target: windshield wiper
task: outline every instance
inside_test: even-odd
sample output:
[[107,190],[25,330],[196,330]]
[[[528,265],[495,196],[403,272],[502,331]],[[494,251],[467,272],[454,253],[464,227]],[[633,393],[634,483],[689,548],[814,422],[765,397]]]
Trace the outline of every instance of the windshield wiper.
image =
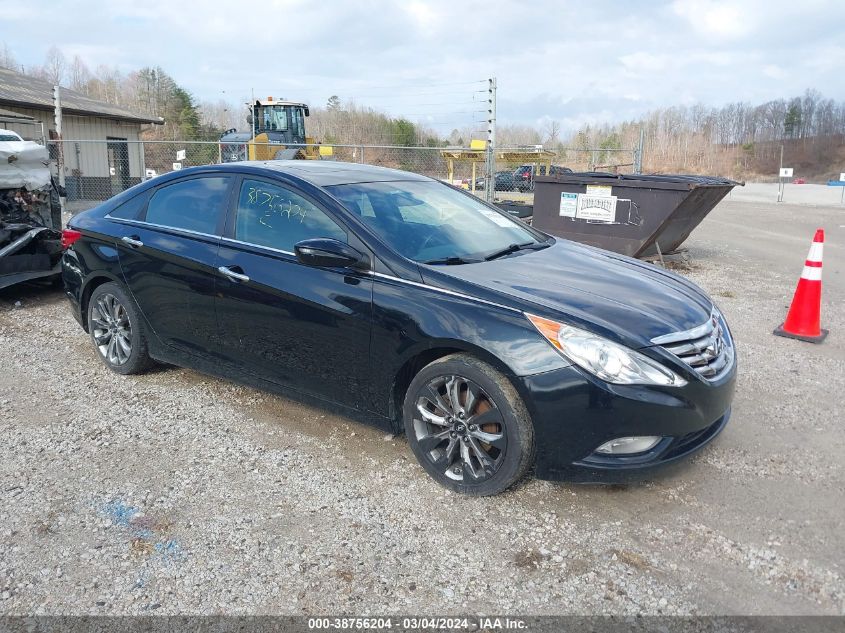
[[484,261],[489,261],[511,254],[520,250],[538,250],[549,245],[541,242],[532,242],[534,241],[520,244],[514,243],[498,251],[496,251],[484,257]]
[[422,263],[429,265],[457,265],[473,263],[477,263],[481,261],[477,259],[468,259],[456,256],[447,257],[425,261]]

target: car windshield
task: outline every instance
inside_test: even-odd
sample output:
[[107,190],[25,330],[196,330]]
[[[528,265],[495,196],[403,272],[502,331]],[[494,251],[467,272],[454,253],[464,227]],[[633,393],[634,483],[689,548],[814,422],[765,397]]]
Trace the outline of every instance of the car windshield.
[[420,263],[441,264],[458,264],[478,261],[511,253],[524,248],[537,248],[544,244],[544,237],[521,223],[489,207],[473,196],[464,194],[436,181],[396,181],[390,182],[355,183],[331,186],[326,188],[387,243],[403,256]]

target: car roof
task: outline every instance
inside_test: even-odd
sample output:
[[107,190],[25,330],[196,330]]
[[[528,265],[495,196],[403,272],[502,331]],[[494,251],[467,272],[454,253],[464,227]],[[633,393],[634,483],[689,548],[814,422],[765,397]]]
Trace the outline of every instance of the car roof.
[[320,187],[343,184],[372,182],[411,181],[429,181],[428,177],[405,171],[357,163],[320,160],[274,160],[270,161],[245,161],[227,164],[262,168],[287,174]]
[[5,129],[0,128],[0,134],[5,134],[12,135],[20,139],[22,138],[18,133],[11,130]]

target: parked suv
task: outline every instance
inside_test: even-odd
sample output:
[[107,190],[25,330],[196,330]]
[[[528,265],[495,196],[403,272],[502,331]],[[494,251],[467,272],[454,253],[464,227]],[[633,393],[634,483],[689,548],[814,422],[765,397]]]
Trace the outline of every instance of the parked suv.
[[[498,171],[494,173],[495,191],[515,191],[514,180],[514,172],[508,171]],[[475,186],[476,190],[484,190],[486,187],[486,180],[483,176],[476,179]]]
[[[546,165],[539,165],[527,164],[519,167],[513,173],[514,189],[521,192],[534,191],[534,179],[536,175],[546,175]],[[571,168],[555,165],[551,165],[549,171],[549,175],[555,175],[561,173],[572,173]]]

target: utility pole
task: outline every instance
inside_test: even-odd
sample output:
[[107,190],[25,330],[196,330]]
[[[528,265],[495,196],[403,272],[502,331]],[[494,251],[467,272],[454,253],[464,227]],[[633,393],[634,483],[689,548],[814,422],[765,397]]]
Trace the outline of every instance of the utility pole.
[[254,87],[251,91],[250,116],[250,122],[251,134],[253,145],[255,141],[255,98]]
[[487,139],[485,173],[485,200],[489,202],[493,202],[495,187],[495,156],[494,151],[496,140],[496,77],[488,79],[488,104],[487,111],[488,117],[487,124]]
[[[64,152],[62,134],[62,113],[60,87],[56,84],[53,88],[54,112],[54,121],[57,138],[56,140],[57,172],[61,193],[65,190]],[[65,198],[63,194],[59,196],[62,213],[65,211]]]
[[642,173],[643,154],[644,146],[644,127],[641,126],[640,131],[639,139],[639,143],[638,147],[636,151],[636,155],[634,163],[634,173],[638,174]]

